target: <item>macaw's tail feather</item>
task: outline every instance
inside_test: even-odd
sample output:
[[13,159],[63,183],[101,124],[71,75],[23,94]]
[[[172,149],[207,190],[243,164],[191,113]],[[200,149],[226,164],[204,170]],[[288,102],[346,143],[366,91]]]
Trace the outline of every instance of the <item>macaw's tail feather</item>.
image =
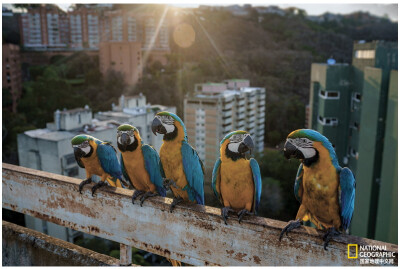
[[171,259],[167,259],[172,265],[173,266],[182,266],[180,261],[175,260]]

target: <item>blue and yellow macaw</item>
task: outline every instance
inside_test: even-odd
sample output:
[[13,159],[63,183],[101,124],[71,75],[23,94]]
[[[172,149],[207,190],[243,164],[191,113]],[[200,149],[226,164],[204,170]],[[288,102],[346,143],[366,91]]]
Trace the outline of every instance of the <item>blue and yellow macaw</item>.
[[188,144],[185,125],[179,117],[173,113],[164,111],[156,114],[152,124],[152,130],[154,134],[158,133],[163,134],[163,143],[160,149],[160,157],[163,169],[165,173],[166,183],[172,190],[174,198],[170,208],[171,213],[175,205],[182,201],[188,201],[204,205],[204,170],[203,165],[196,151]]
[[256,160],[252,158],[248,161],[245,157],[245,152],[250,151],[254,148],[253,140],[250,135],[245,131],[238,130],[227,134],[220,143],[220,157],[216,162],[213,170],[212,179],[212,185],[214,193],[224,207],[221,212],[226,225],[229,212],[238,211],[239,223],[245,214],[253,214],[257,212],[260,201],[262,188],[260,168]]
[[110,143],[99,140],[89,135],[82,134],[74,137],[71,141],[76,161],[81,168],[85,168],[86,172],[86,180],[82,181],[79,186],[79,192],[81,193],[84,185],[92,182],[92,176],[96,175],[100,177],[100,181],[92,187],[92,197],[96,190],[105,184],[106,179],[112,187],[122,187],[121,181],[124,185],[128,184],[123,180],[119,162],[116,153],[116,151]]
[[119,125],[117,132],[117,144],[121,154],[121,169],[124,176],[136,190],[132,198],[132,204],[138,196],[143,194],[140,200],[141,207],[144,201],[144,200],[150,197],[158,195],[158,194],[165,198],[166,194],[166,190],[163,185],[162,167],[161,166],[160,159],[156,150],[150,146],[142,142],[138,129],[131,125],[128,124]]
[[328,230],[323,238],[325,251],[332,237],[340,234],[339,230],[348,230],[354,210],[355,192],[356,182],[352,171],[348,168],[340,168],[333,146],[327,138],[316,131],[308,129],[300,129],[290,133],[284,146],[284,156],[289,159],[292,157],[302,160],[296,176],[294,188],[295,196],[300,203],[300,207],[297,214],[295,221],[290,221],[288,225],[282,230],[279,240],[281,240],[282,236],[295,228],[300,227],[301,222],[310,222],[319,229]]

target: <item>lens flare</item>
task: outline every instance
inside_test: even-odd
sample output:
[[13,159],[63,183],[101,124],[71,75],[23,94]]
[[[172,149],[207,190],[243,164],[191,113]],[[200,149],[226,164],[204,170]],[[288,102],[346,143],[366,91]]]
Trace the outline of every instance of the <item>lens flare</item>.
[[182,23],[178,25],[177,25],[174,30],[173,35],[174,42],[179,46],[183,48],[188,48],[194,44],[195,40],[195,32],[193,28],[190,24],[186,23]]

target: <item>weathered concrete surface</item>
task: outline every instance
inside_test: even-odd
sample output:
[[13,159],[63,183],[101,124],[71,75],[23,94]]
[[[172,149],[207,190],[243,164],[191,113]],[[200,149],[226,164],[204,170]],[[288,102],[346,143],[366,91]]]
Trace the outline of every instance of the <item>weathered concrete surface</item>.
[[70,243],[44,234],[18,225],[3,221],[2,228],[2,265],[5,266],[100,266],[119,265],[119,260],[109,256],[97,253]]
[[333,239],[326,252],[323,248],[322,232],[306,227],[295,230],[279,243],[278,238],[281,230],[287,223],[259,217],[247,217],[239,224],[236,217],[230,218],[226,226],[220,216],[220,209],[209,207],[182,203],[170,214],[168,210],[172,199],[158,197],[147,199],[142,207],[131,203],[132,190],[108,187],[100,188],[94,198],[91,194],[91,184],[85,187],[82,194],[77,191],[81,180],[7,164],[3,164],[2,183],[3,207],[81,231],[141,249],[172,259],[195,265],[269,266],[284,265],[306,266],[315,265],[359,265],[359,259],[347,259],[347,244],[386,246],[388,252],[395,252],[397,265],[398,246],[358,237],[343,235]]

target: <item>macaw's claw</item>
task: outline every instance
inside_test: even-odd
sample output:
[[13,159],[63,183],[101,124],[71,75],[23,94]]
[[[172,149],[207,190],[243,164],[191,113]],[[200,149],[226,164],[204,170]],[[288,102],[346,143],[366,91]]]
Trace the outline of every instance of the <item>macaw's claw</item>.
[[183,198],[179,197],[178,198],[174,198],[173,201],[170,206],[170,213],[172,213],[174,207],[179,203],[183,201]]
[[301,221],[299,220],[291,220],[293,221],[289,221],[289,222],[282,230],[280,234],[279,240],[280,242],[285,232],[287,237],[288,233],[294,229],[299,228],[301,225]]
[[90,178],[87,179],[81,182],[79,186],[79,190],[80,194],[82,194],[82,190],[84,186],[84,185],[88,184],[92,182],[92,179]]
[[135,190],[135,191],[132,197],[132,203],[133,205],[136,198],[144,193],[144,191]]
[[235,211],[231,208],[229,207],[225,207],[223,208],[222,208],[221,212],[221,216],[222,216],[226,225],[227,225],[227,220],[229,212],[233,212]]
[[99,181],[97,184],[92,187],[92,197],[94,197],[94,192],[95,194],[96,190],[105,185],[106,185],[106,183],[102,181]]
[[167,189],[171,189],[169,188],[172,186],[175,188],[179,189],[179,188],[176,184],[174,180],[170,179],[164,178],[163,186]]
[[158,195],[157,193],[147,192],[141,197],[140,201],[140,205],[142,208],[143,204],[143,203],[147,198],[156,196]]
[[340,235],[340,232],[338,231],[333,227],[329,228],[323,237],[324,245],[324,250],[327,250],[327,246],[328,246],[330,240],[334,237]]
[[254,215],[254,213],[247,211],[249,210],[244,209],[242,210],[238,213],[239,223],[241,223],[241,221],[243,217],[243,216],[247,214],[248,215]]

